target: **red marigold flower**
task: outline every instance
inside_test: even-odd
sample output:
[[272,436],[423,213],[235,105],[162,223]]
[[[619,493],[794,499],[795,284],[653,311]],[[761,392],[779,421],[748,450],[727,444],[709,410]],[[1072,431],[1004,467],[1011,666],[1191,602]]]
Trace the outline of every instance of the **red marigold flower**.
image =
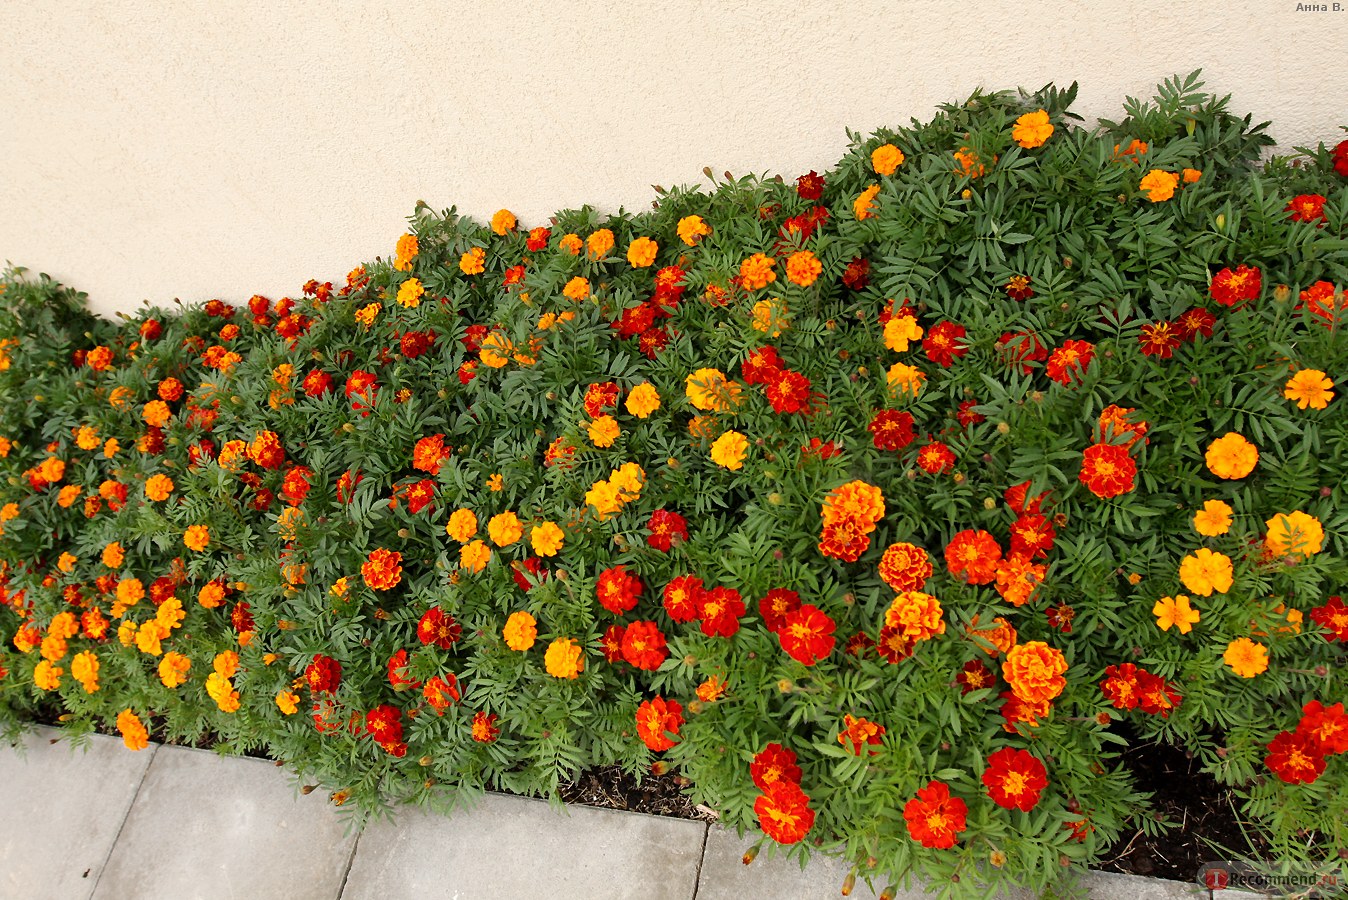
[[759,790],[765,791],[773,784],[784,781],[799,784],[803,772],[797,764],[797,754],[776,742],[769,744],[754,757],[750,770],[752,781]]
[[260,467],[269,470],[277,469],[284,463],[285,453],[279,437],[268,429],[257,433],[254,439],[247,447],[245,453],[246,457]]
[[821,539],[818,548],[823,555],[847,562],[855,562],[870,545],[870,538],[854,519],[845,519],[840,521],[825,524],[822,530]]
[[668,332],[663,328],[651,328],[641,334],[638,340],[638,349],[646,357],[653,360],[668,346],[669,340]]
[[990,755],[987,760],[988,766],[981,777],[990,798],[998,805],[1007,809],[1018,809],[1025,812],[1032,810],[1039,802],[1041,793],[1047,785],[1046,768],[1040,760],[1028,751],[1005,747]]
[[888,451],[897,451],[909,445],[914,439],[914,418],[909,412],[885,409],[877,413],[867,427],[873,436],[873,443],[878,449]]
[[457,678],[453,673],[445,673],[434,677],[425,682],[422,689],[423,697],[431,707],[435,709],[438,715],[443,714],[443,710],[460,700],[461,696]]
[[995,345],[1000,357],[1005,364],[1013,368],[1018,366],[1022,374],[1030,374],[1034,368],[1033,363],[1044,361],[1048,355],[1047,350],[1035,332],[1004,332]]
[[490,330],[483,324],[473,324],[466,327],[464,335],[460,340],[464,347],[466,352],[474,355],[480,351],[482,342],[487,336]]
[[658,669],[668,656],[665,638],[653,621],[635,621],[628,625],[622,638],[621,649],[623,658],[629,663],[639,669],[651,671]]
[[1348,291],[1337,291],[1331,282],[1320,280],[1299,294],[1300,304],[1298,308],[1307,307],[1314,316],[1324,320],[1323,324],[1328,328],[1339,321],[1341,314],[1348,312]]
[[746,607],[740,594],[733,589],[719,586],[703,593],[699,612],[702,633],[709,636],[731,637],[740,629],[739,617],[745,615]]
[[1133,491],[1135,486],[1136,465],[1126,447],[1112,444],[1096,443],[1085,449],[1079,479],[1096,496],[1107,499]]
[[1004,287],[1007,296],[1016,301],[1025,301],[1036,295],[1031,286],[1031,280],[1028,276],[1014,275],[1008,281]]
[[503,282],[503,286],[510,286],[522,282],[526,273],[525,265],[515,265],[507,268],[504,273]]
[[521,561],[512,561],[510,565],[513,581],[521,591],[527,592],[537,583],[547,579],[551,573],[543,567],[541,558],[534,556],[530,556]]
[[1140,697],[1138,678],[1139,668],[1131,663],[1107,666],[1105,670],[1105,677],[1099,685],[1104,697],[1112,703],[1116,709],[1133,709],[1137,707]]
[[369,554],[367,560],[361,567],[362,576],[367,586],[374,590],[387,591],[398,585],[402,579],[401,553],[381,548],[377,548]]
[[705,591],[702,580],[692,575],[682,575],[674,578],[665,587],[663,593],[663,606],[672,620],[677,623],[685,623],[697,618],[700,612]]
[[364,477],[360,471],[353,472],[348,469],[338,480],[336,487],[336,493],[338,501],[344,504],[351,502],[356,487]]
[[1192,341],[1198,336],[1211,337],[1216,320],[1215,316],[1204,307],[1192,307],[1176,319],[1176,332],[1183,341]]
[[1316,699],[1303,706],[1303,715],[1296,729],[1298,735],[1309,737],[1315,742],[1321,755],[1330,755],[1348,752],[1348,717],[1345,713],[1344,703],[1340,702],[1328,707],[1323,706],[1320,700]]
[[815,812],[808,807],[809,798],[796,782],[782,780],[771,784],[755,802],[754,811],[758,817],[761,830],[779,844],[793,844],[802,840],[814,824]]
[[366,729],[369,735],[381,744],[395,744],[401,741],[403,733],[403,727],[401,721],[401,710],[385,703],[369,711],[366,716]]
[[1339,595],[1334,595],[1328,598],[1324,605],[1312,609],[1309,613],[1310,618],[1328,632],[1325,636],[1326,641],[1336,641],[1348,643],[1348,607]]
[[231,611],[231,625],[237,634],[254,630],[255,624],[250,605],[246,602],[240,601],[234,605]]
[[957,323],[949,321],[942,321],[931,328],[922,341],[924,351],[930,360],[944,367],[950,367],[954,359],[965,356],[969,348],[960,342],[967,334],[965,327]]
[[434,645],[443,650],[448,650],[462,637],[462,627],[452,616],[445,613],[438,607],[432,607],[425,612],[418,621],[417,630],[418,640],[424,645]]
[[813,455],[822,460],[833,458],[842,452],[841,447],[832,441],[824,442],[817,438],[811,438],[810,443],[801,448],[802,455],[808,456]]
[[638,577],[628,573],[625,565],[618,565],[602,571],[596,583],[596,595],[602,606],[616,616],[621,616],[635,607],[644,586]]
[[983,415],[974,411],[974,407],[979,405],[978,401],[973,399],[969,399],[961,402],[956,413],[956,419],[962,427],[968,428],[986,421],[986,417]]
[[404,495],[407,502],[409,512],[416,515],[434,503],[436,482],[426,479],[422,479],[412,484],[407,486]]
[[538,252],[547,248],[551,235],[551,229],[546,227],[535,227],[528,232],[528,236],[526,242],[526,248],[531,252]]
[[1093,359],[1094,345],[1086,341],[1068,340],[1051,352],[1046,363],[1046,373],[1050,379],[1066,386],[1080,380]]
[[871,264],[869,260],[861,257],[854,257],[847,265],[842,276],[843,284],[854,291],[864,291],[869,285]]
[[1056,537],[1056,531],[1048,518],[1041,514],[1021,514],[1010,527],[1010,548],[1012,554],[1021,554],[1032,557],[1037,556],[1045,556],[1053,548]]
[[886,625],[881,628],[875,647],[880,656],[892,664],[897,664],[903,660],[911,657],[916,646],[917,639],[907,634],[905,628],[901,625]]
[[408,658],[408,653],[406,649],[400,649],[389,658],[387,665],[388,680],[395,691],[407,689],[416,689],[422,687],[422,682],[407,676]]
[[483,743],[491,743],[497,740],[500,734],[500,729],[496,724],[498,720],[498,715],[494,713],[488,714],[484,711],[477,711],[472,721],[471,730],[472,739],[476,742]]
[[960,684],[962,694],[967,694],[977,690],[994,687],[995,677],[991,670],[979,659],[967,661],[956,677],[956,682]]
[[1126,434],[1131,435],[1122,445],[1130,449],[1139,439],[1149,444],[1149,439],[1145,437],[1149,427],[1148,423],[1144,421],[1132,422],[1131,416],[1136,410],[1111,404],[1102,411],[1098,421],[1098,443],[1116,443],[1119,438]]
[[867,657],[871,649],[875,648],[875,642],[864,632],[858,630],[847,642],[844,648],[844,653],[855,658],[860,659]]
[[654,325],[656,312],[656,307],[649,303],[641,303],[636,306],[623,309],[618,319],[611,323],[611,327],[618,332],[619,337],[625,339],[638,336]]
[[741,373],[746,385],[769,384],[784,366],[776,348],[769,345],[753,351],[741,364]]
[[[635,715],[636,725],[639,736],[649,749],[658,752],[670,749],[678,742],[676,738],[683,723],[682,708],[678,702],[673,700],[666,701],[659,695],[640,704]],[[670,737],[666,735],[671,734],[676,737]]]
[[626,630],[622,624],[613,624],[607,629],[601,639],[601,645],[606,660],[611,663],[624,662],[623,647],[623,640]]
[[1234,271],[1228,267],[1223,268],[1212,277],[1209,289],[1210,296],[1220,304],[1229,307],[1258,299],[1262,290],[1262,271],[1258,268],[1240,264]]
[[1181,700],[1180,695],[1164,678],[1140,669],[1137,674],[1138,704],[1146,714],[1159,715],[1163,718],[1168,718],[1169,711],[1178,706]]
[[879,573],[882,580],[897,592],[921,591],[933,571],[931,560],[925,550],[910,543],[901,542],[890,545],[886,550],[879,564]]
[[676,265],[661,267],[655,274],[655,293],[652,301],[660,315],[667,317],[676,309],[686,289],[685,283],[686,273],[684,269]]
[[[838,741],[845,749],[851,744],[850,751],[855,755],[860,756],[864,747],[879,746],[886,731],[884,727],[863,717],[854,717],[847,713],[844,718],[844,728],[837,736]],[[876,751],[870,750],[867,755],[874,755]]]
[[781,588],[777,588],[769,591],[759,602],[759,611],[765,625],[770,632],[778,632],[784,624],[788,615],[801,607],[801,598],[797,592]]
[[1011,691],[1004,691],[997,696],[1004,701],[1000,713],[1004,719],[1003,730],[1009,733],[1016,734],[1020,733],[1016,726],[1023,723],[1032,728],[1038,726],[1040,718],[1047,717],[1051,710],[1051,702],[1047,700],[1039,701],[1027,701]]
[[302,503],[311,488],[310,479],[313,474],[312,470],[304,466],[293,466],[287,472],[283,481],[282,492],[291,506],[297,506]]
[[681,543],[688,540],[689,536],[686,518],[675,512],[662,509],[653,512],[646,526],[650,533],[647,537],[648,545],[662,552],[668,553],[676,543]]
[[1327,197],[1317,194],[1305,194],[1295,196],[1284,209],[1290,213],[1290,220],[1296,222],[1318,222],[1317,227],[1321,227],[1327,219],[1324,209]]
[[1063,601],[1057,605],[1048,608],[1045,612],[1048,623],[1053,628],[1065,634],[1072,634],[1072,624],[1075,613],[1074,608]]
[[324,371],[316,369],[307,373],[302,382],[303,389],[307,397],[320,397],[330,392],[335,388],[332,376]]
[[1171,358],[1175,349],[1183,342],[1175,325],[1168,321],[1162,320],[1157,322],[1142,325],[1139,337],[1143,355],[1156,356],[1162,359]]
[[590,418],[597,418],[605,409],[616,407],[619,394],[619,388],[617,384],[612,382],[590,384],[587,388],[584,399],[584,407],[587,414]]
[[811,383],[803,374],[782,368],[772,375],[767,382],[765,393],[774,411],[780,414],[787,414],[808,411]]
[[800,198],[809,201],[815,201],[820,199],[825,187],[825,178],[812,170],[810,172],[797,178],[797,193]]
[[950,471],[955,465],[956,457],[953,451],[946,443],[935,441],[924,446],[919,450],[916,461],[919,468],[928,473],[934,475],[942,474]]
[[783,650],[795,660],[807,666],[811,666],[829,655],[837,644],[833,635],[836,626],[831,617],[813,605],[805,604],[787,614],[781,628],[776,631]]
[[333,692],[338,688],[341,678],[341,664],[335,659],[318,653],[306,668],[305,673],[305,679],[311,691],[316,693],[323,692]]
[[1334,167],[1337,173],[1342,176],[1348,177],[1348,139],[1337,144],[1332,153]]
[[402,355],[409,359],[415,359],[426,353],[433,347],[437,337],[436,333],[432,331],[411,331],[403,334],[400,338],[399,344]]
[[355,410],[364,410],[368,412],[367,405],[373,402],[378,387],[376,374],[363,370],[356,370],[347,380],[344,392],[346,397],[351,400],[351,407]]
[[910,837],[925,847],[933,849],[949,849],[957,843],[959,834],[966,829],[967,806],[962,799],[951,796],[947,785],[934,780],[918,791],[916,797],[908,801],[904,808],[904,817]]
[[1005,490],[1003,495],[1004,499],[1013,511],[1018,514],[1038,514],[1041,510],[1041,505],[1048,497],[1051,492],[1045,491],[1033,498],[1028,498],[1028,491],[1032,482],[1028,480]]
[[412,457],[412,467],[432,475],[437,475],[444,463],[451,453],[450,448],[445,447],[443,434],[439,433],[419,439],[414,446]]
[[1266,766],[1283,781],[1290,784],[1313,783],[1325,771],[1326,763],[1317,743],[1311,736],[1285,731],[1278,734],[1268,746],[1268,754],[1265,759]]
[[965,530],[956,534],[946,546],[944,554],[950,574],[963,578],[968,584],[983,585],[992,583],[996,576],[997,564],[1001,561],[1002,553],[1000,546],[991,534],[982,530]]

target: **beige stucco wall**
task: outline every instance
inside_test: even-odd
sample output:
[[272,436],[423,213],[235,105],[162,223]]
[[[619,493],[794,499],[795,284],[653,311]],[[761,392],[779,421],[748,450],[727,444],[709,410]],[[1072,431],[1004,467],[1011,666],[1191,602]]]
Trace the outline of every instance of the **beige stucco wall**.
[[1348,121],[1339,59],[1348,43],[1348,12],[1298,12],[1294,0],[1045,0],[755,3],[737,0],[621,4],[606,0],[541,3],[328,3],[126,0],[97,4],[14,1],[0,10],[0,257],[81,287],[104,314],[154,302],[294,293],[309,276],[338,282],[354,264],[390,250],[416,200],[484,217],[505,205],[528,226],[567,206],[639,207],[653,199],[650,185],[695,182],[703,169],[795,174],[832,165],[844,149],[844,127],[862,130],[929,116],[937,102],[962,99],[975,89],[1081,82],[1078,113],[1114,117],[1125,95],[1146,95],[1161,78],[1202,66],[1210,89],[1233,94],[1233,107],[1272,120],[1280,146],[1338,140],[1337,124]]

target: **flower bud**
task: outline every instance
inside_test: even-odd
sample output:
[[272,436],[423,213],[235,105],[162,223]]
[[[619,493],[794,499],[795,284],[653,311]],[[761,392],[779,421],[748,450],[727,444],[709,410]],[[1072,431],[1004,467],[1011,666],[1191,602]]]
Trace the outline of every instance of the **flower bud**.
[[421,757],[418,761],[419,765],[423,767],[428,767],[432,765],[434,761],[432,757],[428,755]]
[[1280,304],[1285,304],[1290,298],[1291,290],[1289,286],[1285,284],[1280,284],[1275,287],[1273,294],[1274,301]]
[[1219,213],[1216,217],[1215,222],[1216,228],[1219,230],[1223,230],[1225,226],[1226,219],[1224,214]]
[[784,678],[778,681],[777,685],[779,692],[784,694],[791,693],[794,689],[794,685],[792,681]]
[[[972,198],[972,190],[965,188],[961,193],[961,198],[966,201]],[[844,893],[848,893],[846,890]]]
[[742,861],[743,865],[750,865],[756,858],[760,849],[758,846],[754,846],[744,853],[742,857]]
[[844,880],[841,890],[841,896],[850,896],[853,891],[856,879],[856,873],[849,873]]
[[1008,435],[1011,429],[1009,423],[1003,421],[997,423],[996,428],[997,432],[1002,435]]
[[317,785],[310,784],[302,786],[300,790],[302,795],[307,795],[313,792],[317,787]]
[[985,509],[990,511],[996,509],[996,501],[993,497],[988,497],[983,499],[983,505]]

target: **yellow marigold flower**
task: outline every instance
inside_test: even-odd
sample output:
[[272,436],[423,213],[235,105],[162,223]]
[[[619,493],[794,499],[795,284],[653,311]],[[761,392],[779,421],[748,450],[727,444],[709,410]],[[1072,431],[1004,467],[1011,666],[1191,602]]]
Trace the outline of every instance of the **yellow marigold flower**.
[[228,472],[235,473],[240,472],[246,459],[247,443],[241,440],[230,440],[223,445],[217,457],[217,462],[221,468]]
[[1299,409],[1324,409],[1334,396],[1333,390],[1334,382],[1328,378],[1324,372],[1311,369],[1302,369],[1292,376],[1285,385],[1283,395],[1286,399],[1296,401]]
[[1177,174],[1158,169],[1152,169],[1142,178],[1139,186],[1140,190],[1147,192],[1150,202],[1161,202],[1171,199],[1181,176]]
[[98,675],[100,664],[97,656],[91,651],[86,650],[73,657],[71,661],[71,674],[74,679],[79,682],[86,693],[93,693],[99,691]]
[[1206,548],[1200,548],[1194,554],[1185,556],[1181,562],[1179,573],[1180,580],[1190,592],[1204,597],[1209,596],[1215,591],[1219,593],[1227,593],[1233,585],[1233,567],[1230,558],[1223,554],[1214,552]]
[[712,461],[722,467],[733,471],[742,469],[748,445],[747,438],[741,433],[731,430],[723,433],[711,446],[710,453]]
[[38,662],[34,670],[33,677],[35,686],[44,691],[51,691],[59,688],[61,675],[64,674],[64,669],[45,659]]
[[644,382],[631,389],[625,402],[626,409],[629,413],[644,420],[661,407],[661,398],[655,387],[648,382]]
[[585,300],[590,294],[590,286],[588,280],[580,276],[575,276],[563,287],[563,295],[569,299],[578,302]]
[[130,620],[122,620],[118,627],[117,637],[122,646],[130,647],[134,645],[138,624]]
[[355,321],[367,329],[371,327],[378,315],[382,309],[382,305],[377,302],[372,302],[362,307],[354,313]]
[[128,708],[119,713],[116,722],[117,727],[122,734],[125,746],[132,751],[144,750],[148,745],[148,731],[137,716]]
[[485,250],[480,247],[475,247],[461,255],[459,263],[460,270],[466,275],[474,275],[481,274],[485,268]]
[[503,236],[509,232],[514,231],[517,226],[517,220],[514,214],[510,211],[506,209],[499,209],[492,217],[490,224],[492,231],[499,236]]
[[634,268],[643,268],[648,267],[654,263],[658,252],[658,243],[644,236],[635,239],[629,245],[627,253],[627,259]]
[[298,710],[299,696],[291,691],[282,689],[275,697],[275,702],[279,710],[285,715],[294,715]]
[[1024,149],[1032,149],[1043,145],[1054,132],[1054,126],[1050,123],[1047,111],[1043,109],[1021,115],[1016,121],[1012,130],[1012,138]]
[[209,542],[210,537],[208,527],[204,525],[192,525],[187,528],[184,535],[184,545],[194,551],[200,552],[205,550]]
[[236,712],[240,707],[240,701],[238,692],[234,690],[232,684],[227,676],[223,676],[217,672],[212,672],[206,677],[206,693],[214,700],[221,711],[228,713]]
[[412,261],[418,255],[419,249],[418,239],[414,234],[407,233],[399,237],[396,243],[394,267],[399,271],[410,271],[412,267]]
[[1253,678],[1267,670],[1268,666],[1267,648],[1263,645],[1242,637],[1230,642],[1223,656],[1223,661],[1239,676],[1245,678]]
[[490,560],[491,550],[481,539],[476,539],[462,546],[460,553],[460,567],[474,573],[481,572]]
[[170,477],[162,474],[155,474],[146,480],[145,489],[146,496],[151,500],[156,502],[166,500],[174,489],[174,483]]
[[876,216],[875,207],[875,202],[881,187],[877,184],[872,184],[862,191],[853,204],[854,216],[859,222]]
[[685,383],[686,396],[697,409],[707,411],[727,411],[737,406],[742,386],[737,382],[729,381],[720,370],[713,368],[701,368],[688,376]]
[[558,638],[550,644],[545,654],[545,666],[547,673],[557,678],[576,679],[584,667],[583,652],[581,646],[572,638]]
[[74,565],[78,562],[78,558],[68,552],[63,552],[58,561],[58,569],[63,572],[68,574],[73,571]]
[[611,415],[601,415],[587,425],[587,432],[594,446],[601,449],[612,447],[620,433],[620,429],[616,420]]
[[1265,522],[1268,531],[1265,543],[1270,553],[1279,556],[1290,555],[1309,556],[1318,553],[1323,549],[1324,533],[1320,521],[1315,517],[1299,510],[1288,514],[1277,514]]
[[914,399],[919,396],[925,383],[926,374],[916,367],[896,362],[888,371],[886,377],[888,389],[891,394],[905,395],[910,394]]
[[75,436],[76,444],[80,449],[88,451],[96,449],[101,443],[95,428],[86,425],[78,428]]
[[1189,634],[1192,630],[1192,625],[1200,621],[1200,613],[1192,608],[1190,598],[1182,593],[1173,597],[1163,597],[1154,604],[1152,612],[1157,618],[1157,626],[1165,632],[1174,625],[1181,634]]
[[702,238],[711,233],[711,229],[699,215],[690,215],[680,219],[677,225],[677,234],[682,242],[691,247],[699,243]]
[[506,511],[492,517],[488,523],[488,534],[493,543],[500,547],[506,547],[518,541],[523,536],[523,527],[514,511]]
[[110,438],[104,443],[103,453],[104,457],[109,459],[113,458],[120,449],[119,441],[115,438]]
[[593,483],[590,489],[586,492],[585,499],[587,505],[594,509],[601,522],[620,511],[622,507],[622,503],[619,488],[610,481],[601,480]]
[[179,627],[186,616],[181,601],[175,596],[171,596],[161,603],[156,611],[155,620],[163,629],[169,632]]
[[1221,478],[1231,480],[1242,478],[1250,474],[1256,466],[1259,456],[1257,448],[1239,433],[1229,432],[1213,442],[1206,451],[1205,460],[1208,469],[1215,475]]
[[119,542],[115,541],[106,545],[102,552],[102,562],[107,568],[118,569],[123,565],[124,559],[124,552]]
[[790,327],[790,321],[786,304],[781,298],[774,297],[757,301],[752,308],[752,327],[756,330],[766,333],[769,337],[775,338]]
[[493,492],[499,492],[503,490],[504,486],[503,476],[499,473],[494,473],[488,477],[486,484],[489,490]]
[[606,257],[616,244],[613,232],[606,228],[597,230],[586,239],[587,254],[593,259],[602,259]]
[[503,636],[510,649],[521,652],[529,650],[534,644],[537,636],[536,619],[526,611],[518,611],[510,615],[503,630]]
[[17,503],[11,501],[0,508],[0,522],[10,521],[18,516],[20,511]]
[[885,626],[900,628],[905,636],[915,641],[926,640],[945,632],[946,627],[942,617],[943,611],[940,601],[935,596],[919,591],[906,591],[897,595],[885,613]]
[[411,278],[399,285],[396,301],[405,308],[416,308],[419,304],[424,293],[424,288],[419,279]]
[[158,675],[164,686],[171,689],[180,686],[186,681],[191,665],[191,660],[186,656],[175,651],[170,651],[161,658],[158,667]]
[[551,557],[557,555],[563,545],[565,536],[561,528],[555,522],[548,520],[530,530],[530,543],[535,553],[541,557]]
[[1233,518],[1233,509],[1222,500],[1207,500],[1202,509],[1195,513],[1193,520],[1194,528],[1202,535],[1210,537],[1223,535],[1229,531]]
[[872,166],[877,174],[883,176],[890,176],[906,161],[903,152],[892,144],[886,143],[872,151],[870,158]]
[[788,279],[799,286],[808,287],[814,283],[822,272],[822,264],[810,250],[801,250],[791,254],[786,263],[786,271]]
[[628,462],[611,472],[610,481],[619,492],[619,499],[623,502],[630,502],[638,498],[644,484],[645,472],[636,462]]
[[469,541],[477,534],[479,524],[476,514],[471,510],[464,508],[459,508],[452,513],[447,524],[446,529],[447,535],[463,544]]
[[1181,173],[1183,182],[1186,184],[1196,183],[1201,177],[1202,171],[1190,168],[1183,168]]
[[883,336],[885,345],[888,349],[897,352],[906,352],[909,348],[909,342],[921,339],[924,332],[914,316],[895,313],[884,326]]
[[151,620],[142,623],[136,633],[135,640],[136,647],[142,652],[152,656],[159,656],[162,652],[161,642],[169,634],[156,622]]
[[577,234],[573,233],[568,233],[559,240],[559,248],[574,256],[579,254],[584,244]]

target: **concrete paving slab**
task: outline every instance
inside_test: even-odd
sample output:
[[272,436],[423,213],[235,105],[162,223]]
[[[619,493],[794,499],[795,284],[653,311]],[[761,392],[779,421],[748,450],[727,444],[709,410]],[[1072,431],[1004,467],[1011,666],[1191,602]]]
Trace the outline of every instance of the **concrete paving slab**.
[[392,822],[370,823],[361,837],[341,900],[383,900],[397,896],[425,900],[504,900],[541,897],[550,900],[595,900],[599,898],[655,900],[693,900],[706,828],[701,822],[576,806],[561,812],[540,801],[490,793],[467,809],[458,809],[449,817],[414,809],[398,810]]
[[156,749],[154,745],[138,753],[127,750],[119,739],[98,735],[90,736],[87,752],[75,749],[67,742],[50,743],[60,735],[59,730],[42,727],[25,736],[19,748],[0,743],[0,780],[4,793],[4,815],[0,817],[0,897],[21,900],[81,900],[90,897]]
[[286,898],[290,900],[336,900],[357,836],[345,833],[345,826],[322,793],[296,797],[284,771],[268,761],[245,758],[225,758],[209,752],[165,746],[157,752],[93,895],[96,900],[212,900],[216,898]]

